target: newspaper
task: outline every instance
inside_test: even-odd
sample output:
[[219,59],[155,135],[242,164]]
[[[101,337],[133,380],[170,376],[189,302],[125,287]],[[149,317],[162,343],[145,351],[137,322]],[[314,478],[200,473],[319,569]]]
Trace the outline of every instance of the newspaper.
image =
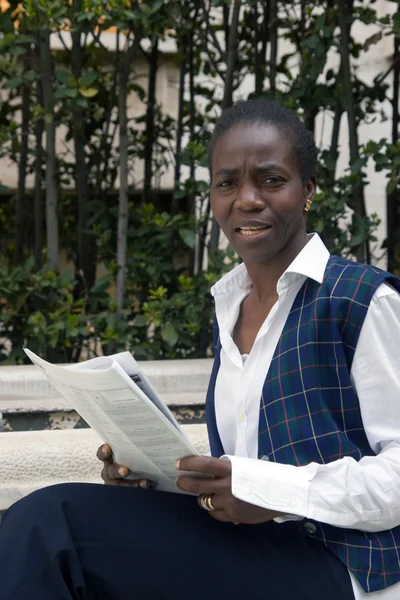
[[157,490],[182,493],[175,483],[178,473],[174,467],[175,460],[184,456],[198,454],[169,409],[162,401],[129,352],[125,352],[107,357],[100,357],[70,366],[62,366],[54,365],[42,359],[29,350],[24,348],[27,355],[35,365],[41,369],[52,384],[69,402],[85,421],[96,431],[103,441],[111,445],[115,462],[127,466],[132,472],[132,479],[144,478],[157,482]]

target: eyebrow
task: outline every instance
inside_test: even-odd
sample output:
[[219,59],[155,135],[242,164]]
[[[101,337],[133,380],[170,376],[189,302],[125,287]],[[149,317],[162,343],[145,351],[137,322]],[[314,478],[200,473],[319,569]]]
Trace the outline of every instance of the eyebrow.
[[[273,172],[278,170],[281,171],[282,167],[275,163],[266,163],[264,164],[256,165],[250,170],[256,173],[260,173],[260,174]],[[216,176],[224,175],[231,176],[237,174],[239,170],[238,168],[222,168],[215,173]]]
[[238,169],[236,168],[224,168],[219,170],[214,174],[217,175],[235,175],[238,171]]
[[251,170],[257,173],[265,173],[283,170],[281,166],[275,163],[267,163],[265,164],[257,165],[253,168]]

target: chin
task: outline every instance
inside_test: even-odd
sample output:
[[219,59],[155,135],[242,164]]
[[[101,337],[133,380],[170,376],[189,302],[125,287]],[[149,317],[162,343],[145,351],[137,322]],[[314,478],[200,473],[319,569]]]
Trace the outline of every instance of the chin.
[[258,264],[268,263],[276,257],[277,252],[241,252],[243,253],[238,252],[238,254],[245,264],[251,264],[249,263]]

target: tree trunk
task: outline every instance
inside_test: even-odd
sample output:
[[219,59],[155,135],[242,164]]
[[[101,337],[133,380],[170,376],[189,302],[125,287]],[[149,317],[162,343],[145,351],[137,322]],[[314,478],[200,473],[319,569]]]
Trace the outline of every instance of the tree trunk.
[[153,41],[149,57],[149,73],[148,92],[146,118],[146,127],[144,151],[144,175],[143,202],[150,202],[152,198],[153,152],[156,135],[155,132],[155,118],[156,96],[156,86],[158,67],[158,38],[156,37]]
[[127,240],[128,222],[129,218],[128,211],[128,194],[129,186],[128,179],[129,163],[128,148],[129,150],[128,127],[127,102],[128,86],[128,79],[122,66],[119,81],[119,99],[118,103],[119,115],[119,151],[120,173],[119,201],[118,218],[117,249],[117,303],[118,309],[122,310],[124,305],[125,283],[126,257]]
[[[15,215],[16,231],[14,257],[15,266],[21,262],[23,255],[23,247],[26,236],[24,229],[24,204],[28,163],[29,141],[30,103],[30,90],[27,84],[23,83],[21,87],[21,132],[18,177],[18,185],[16,201]],[[30,61],[29,50],[27,47],[23,60],[23,72],[26,72],[30,67]]]
[[270,47],[269,70],[269,80],[271,90],[275,95],[276,89],[277,61],[278,45],[278,30],[277,26],[278,16],[277,0],[270,0],[269,5],[270,10],[269,17],[269,27]]
[[186,41],[185,39],[180,48],[181,57],[178,99],[178,115],[176,135],[175,160],[174,179],[174,194],[171,207],[171,214],[176,215],[178,211],[180,198],[176,197],[177,192],[179,191],[179,187],[181,174],[181,162],[182,140],[184,128],[183,119],[184,121],[184,106],[185,84],[187,65],[187,48]]
[[255,37],[256,41],[254,51],[255,93],[257,96],[262,94],[264,87],[264,83],[266,72],[265,68],[266,62],[266,50],[269,39],[269,12],[269,2],[265,1],[263,2],[261,7],[262,11],[262,23],[258,23],[259,18],[258,3],[255,4],[253,8]]
[[[316,118],[319,112],[319,108],[314,108],[308,111],[306,107],[305,106],[304,113],[304,124],[307,130],[315,134],[315,124]],[[311,83],[316,83],[316,80]]]
[[43,98],[44,102],[45,118],[46,156],[46,178],[45,182],[46,192],[46,225],[47,247],[47,261],[51,269],[56,269],[58,265],[59,251],[58,201],[57,170],[56,147],[56,127],[54,121],[53,96],[53,65],[50,46],[50,31],[42,29],[40,33],[40,52]]
[[225,80],[224,95],[222,105],[223,110],[231,106],[233,101],[233,88],[238,42],[238,31],[240,12],[242,0],[234,0],[232,12],[232,18],[229,30],[227,53],[227,62]]
[[[232,12],[232,18],[229,30],[227,54],[227,62],[225,80],[224,94],[221,108],[224,110],[232,105],[233,99],[233,85],[236,63],[236,58],[238,43],[238,32],[240,11],[242,2],[239,0],[234,0]],[[210,251],[215,251],[219,248],[220,228],[215,219],[213,219],[210,240]]]
[[[190,139],[195,140],[196,120],[195,87],[196,83],[195,81],[194,62],[194,33],[192,29],[191,38],[189,41],[189,59],[191,66],[189,74],[190,88],[190,110],[189,125]],[[195,214],[196,210],[196,197],[194,187],[194,183],[196,174],[195,159],[192,153],[190,163],[190,174],[191,188],[188,200],[190,214]],[[192,249],[190,255],[189,276],[193,276],[195,269],[195,249]]]
[[336,166],[339,154],[339,141],[340,127],[343,111],[340,105],[337,103],[335,110],[333,125],[332,129],[330,149],[331,157],[334,163],[333,179],[335,178]]
[[[386,207],[387,211],[387,270],[394,273],[399,267],[398,263],[400,244],[400,202],[399,191],[396,187],[392,192],[387,195]],[[394,40],[393,65],[394,63],[393,82],[392,117],[392,144],[398,144],[399,112],[399,97],[400,75],[400,63],[399,36],[395,34]],[[400,8],[397,13],[400,13]]]
[[[127,235],[129,219],[128,208],[128,202],[129,184],[128,180],[129,166],[129,145],[127,100],[129,88],[129,78],[132,62],[141,42],[141,38],[139,34],[135,34],[135,39],[133,43],[121,57],[118,67],[118,99],[119,121],[119,164],[120,180],[118,214],[117,243],[117,264],[116,295],[118,311],[122,311],[124,306],[126,263]],[[117,49],[120,43],[117,42]]]
[[[38,270],[42,267],[43,233],[43,176],[42,172],[44,157],[43,144],[44,122],[42,118],[38,118],[35,124],[35,173],[34,206],[34,227],[35,231],[34,240],[35,265]],[[39,78],[36,83],[36,100],[39,106],[43,106],[42,82]],[[35,56],[35,59],[37,72],[40,72],[39,60],[39,56]],[[35,52],[39,53],[39,42],[35,47]]]
[[[72,112],[73,116],[73,134],[75,158],[75,174],[77,205],[77,271],[84,280],[86,288],[90,289],[94,283],[95,279],[95,274],[96,262],[93,256],[93,250],[90,236],[88,233],[88,216],[90,197],[90,193],[88,181],[87,159],[85,149],[85,133],[84,129],[85,117],[83,109],[75,105]],[[81,30],[71,32],[72,42],[71,59],[72,73],[76,80],[82,77],[83,61],[83,48],[81,42]],[[81,1],[75,2],[76,11],[80,10]]]
[[[359,161],[358,127],[355,109],[350,62],[350,28],[352,13],[349,3],[344,0],[339,0],[339,22],[341,33],[340,43],[342,74],[343,92],[343,99],[347,114],[348,120],[349,135],[350,157],[351,166],[355,164]],[[356,185],[354,185],[352,194],[353,202],[352,208],[356,217],[363,220],[366,216],[366,211],[363,185],[361,181]],[[367,241],[358,246],[355,251],[357,260],[361,262],[370,262],[369,243]]]

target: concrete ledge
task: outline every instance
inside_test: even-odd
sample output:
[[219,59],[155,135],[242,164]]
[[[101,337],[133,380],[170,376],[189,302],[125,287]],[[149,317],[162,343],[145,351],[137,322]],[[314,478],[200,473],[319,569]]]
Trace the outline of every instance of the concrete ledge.
[[[50,383],[39,369],[33,365],[24,366],[0,366],[0,411],[5,414],[19,412],[49,412],[71,410],[71,406]],[[142,370],[149,378],[166,404],[172,406],[202,405],[205,401],[205,395],[212,366],[212,359],[149,361],[139,363]]]
[[[7,509],[11,504],[33,491],[46,486],[66,482],[101,482],[100,475],[100,464],[96,456],[96,452],[101,440],[92,429],[74,429],[58,431],[17,432],[0,434],[0,511]],[[183,429],[200,453],[205,453],[208,449],[208,441],[205,425],[185,425]]]

